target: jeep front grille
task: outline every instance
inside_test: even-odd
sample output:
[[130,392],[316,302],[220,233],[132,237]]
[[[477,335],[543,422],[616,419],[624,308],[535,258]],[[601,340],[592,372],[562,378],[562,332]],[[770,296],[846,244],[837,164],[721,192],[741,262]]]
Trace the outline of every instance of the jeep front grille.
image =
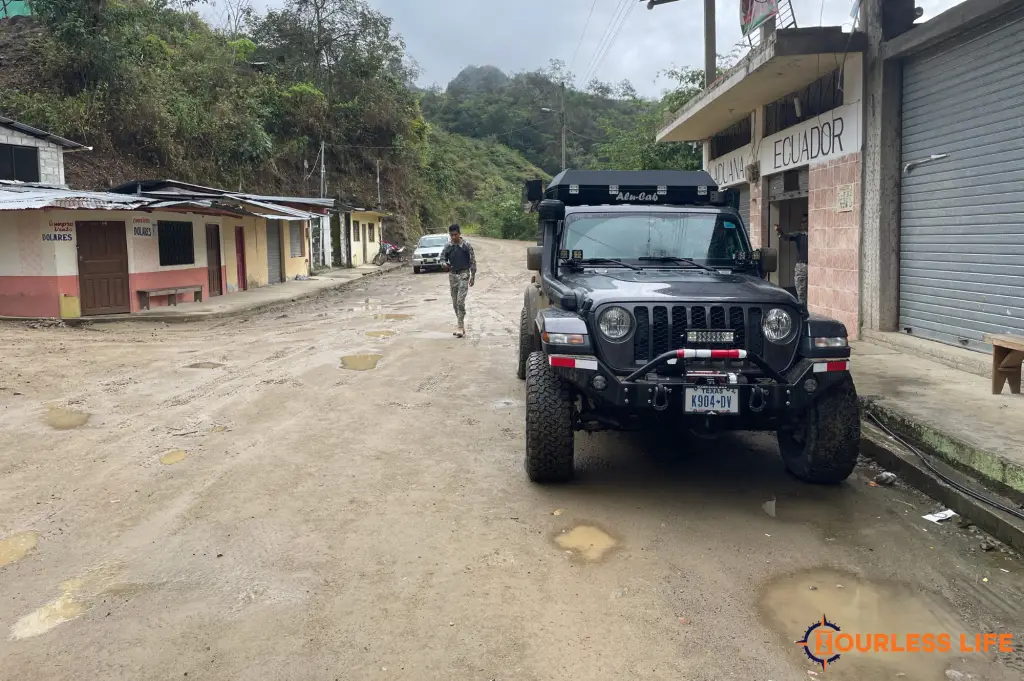
[[[764,342],[761,330],[763,311],[760,306],[737,305],[657,305],[639,304],[631,307],[636,326],[630,341],[615,344],[599,339],[599,349],[611,366],[619,370],[633,369],[670,350],[684,348],[704,349],[727,348],[741,348],[761,356],[775,369],[782,370],[789,366],[795,353],[798,335],[789,344],[782,346]],[[688,342],[688,330],[733,331],[732,343],[710,342]],[[797,320],[798,316],[795,310],[788,310]]]

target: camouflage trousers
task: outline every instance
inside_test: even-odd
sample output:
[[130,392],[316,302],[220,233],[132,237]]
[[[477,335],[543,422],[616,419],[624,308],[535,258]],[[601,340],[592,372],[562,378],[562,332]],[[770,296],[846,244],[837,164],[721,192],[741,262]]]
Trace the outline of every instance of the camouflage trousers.
[[468,293],[471,274],[469,270],[458,272],[449,272],[449,282],[453,305],[459,327],[463,327],[466,310],[465,307],[466,298]]
[[808,267],[806,263],[796,263],[794,271],[794,285],[796,289],[798,298],[802,303],[807,304],[808,272]]

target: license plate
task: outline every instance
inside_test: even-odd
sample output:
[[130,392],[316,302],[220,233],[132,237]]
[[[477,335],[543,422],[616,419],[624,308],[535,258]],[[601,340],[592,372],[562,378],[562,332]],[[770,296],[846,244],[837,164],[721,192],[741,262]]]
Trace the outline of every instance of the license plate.
[[433,264],[436,262],[435,259],[424,259],[423,263],[424,262],[426,264]]
[[732,413],[739,413],[738,388],[728,388],[700,386],[692,388],[686,388],[685,393],[684,411],[688,413],[705,413],[709,412]]

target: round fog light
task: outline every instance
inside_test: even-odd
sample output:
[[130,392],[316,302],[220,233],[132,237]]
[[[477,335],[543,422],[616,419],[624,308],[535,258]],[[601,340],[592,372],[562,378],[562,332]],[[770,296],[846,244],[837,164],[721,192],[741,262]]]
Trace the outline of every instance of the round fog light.
[[817,389],[818,385],[817,381],[812,378],[808,378],[804,383],[804,387],[805,391],[809,393],[813,393]]
[[592,380],[592,384],[594,388],[598,390],[604,390],[607,386],[607,380],[602,375],[596,375]]

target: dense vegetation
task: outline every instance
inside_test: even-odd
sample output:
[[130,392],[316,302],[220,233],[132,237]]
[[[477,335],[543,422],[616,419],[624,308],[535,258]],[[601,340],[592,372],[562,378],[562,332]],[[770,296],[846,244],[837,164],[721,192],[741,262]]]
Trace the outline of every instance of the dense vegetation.
[[[534,221],[522,213],[520,195],[522,179],[553,174],[560,168],[561,83],[573,80],[559,62],[542,71],[508,75],[493,67],[468,67],[443,90],[420,91],[412,85],[417,73],[389,19],[360,0],[286,0],[283,8],[258,15],[245,0],[228,0],[222,25],[214,29],[194,11],[195,0],[106,0],[32,0],[38,23],[0,26],[0,50],[10,55],[0,73],[0,112],[93,146],[95,151],[67,157],[70,183],[99,188],[140,176],[172,177],[199,183],[278,193],[318,193],[320,142],[324,142],[328,194],[359,205],[376,205],[379,166],[383,207],[392,212],[410,236],[456,221],[478,226],[488,234],[515,237],[532,233]],[[627,82],[614,87],[594,81],[584,92],[569,86],[564,94],[570,167],[671,168],[698,167],[699,151],[687,145],[654,145],[654,134],[666,115],[699,90],[700,74],[686,70],[674,74],[680,87],[660,101],[643,100]]]

